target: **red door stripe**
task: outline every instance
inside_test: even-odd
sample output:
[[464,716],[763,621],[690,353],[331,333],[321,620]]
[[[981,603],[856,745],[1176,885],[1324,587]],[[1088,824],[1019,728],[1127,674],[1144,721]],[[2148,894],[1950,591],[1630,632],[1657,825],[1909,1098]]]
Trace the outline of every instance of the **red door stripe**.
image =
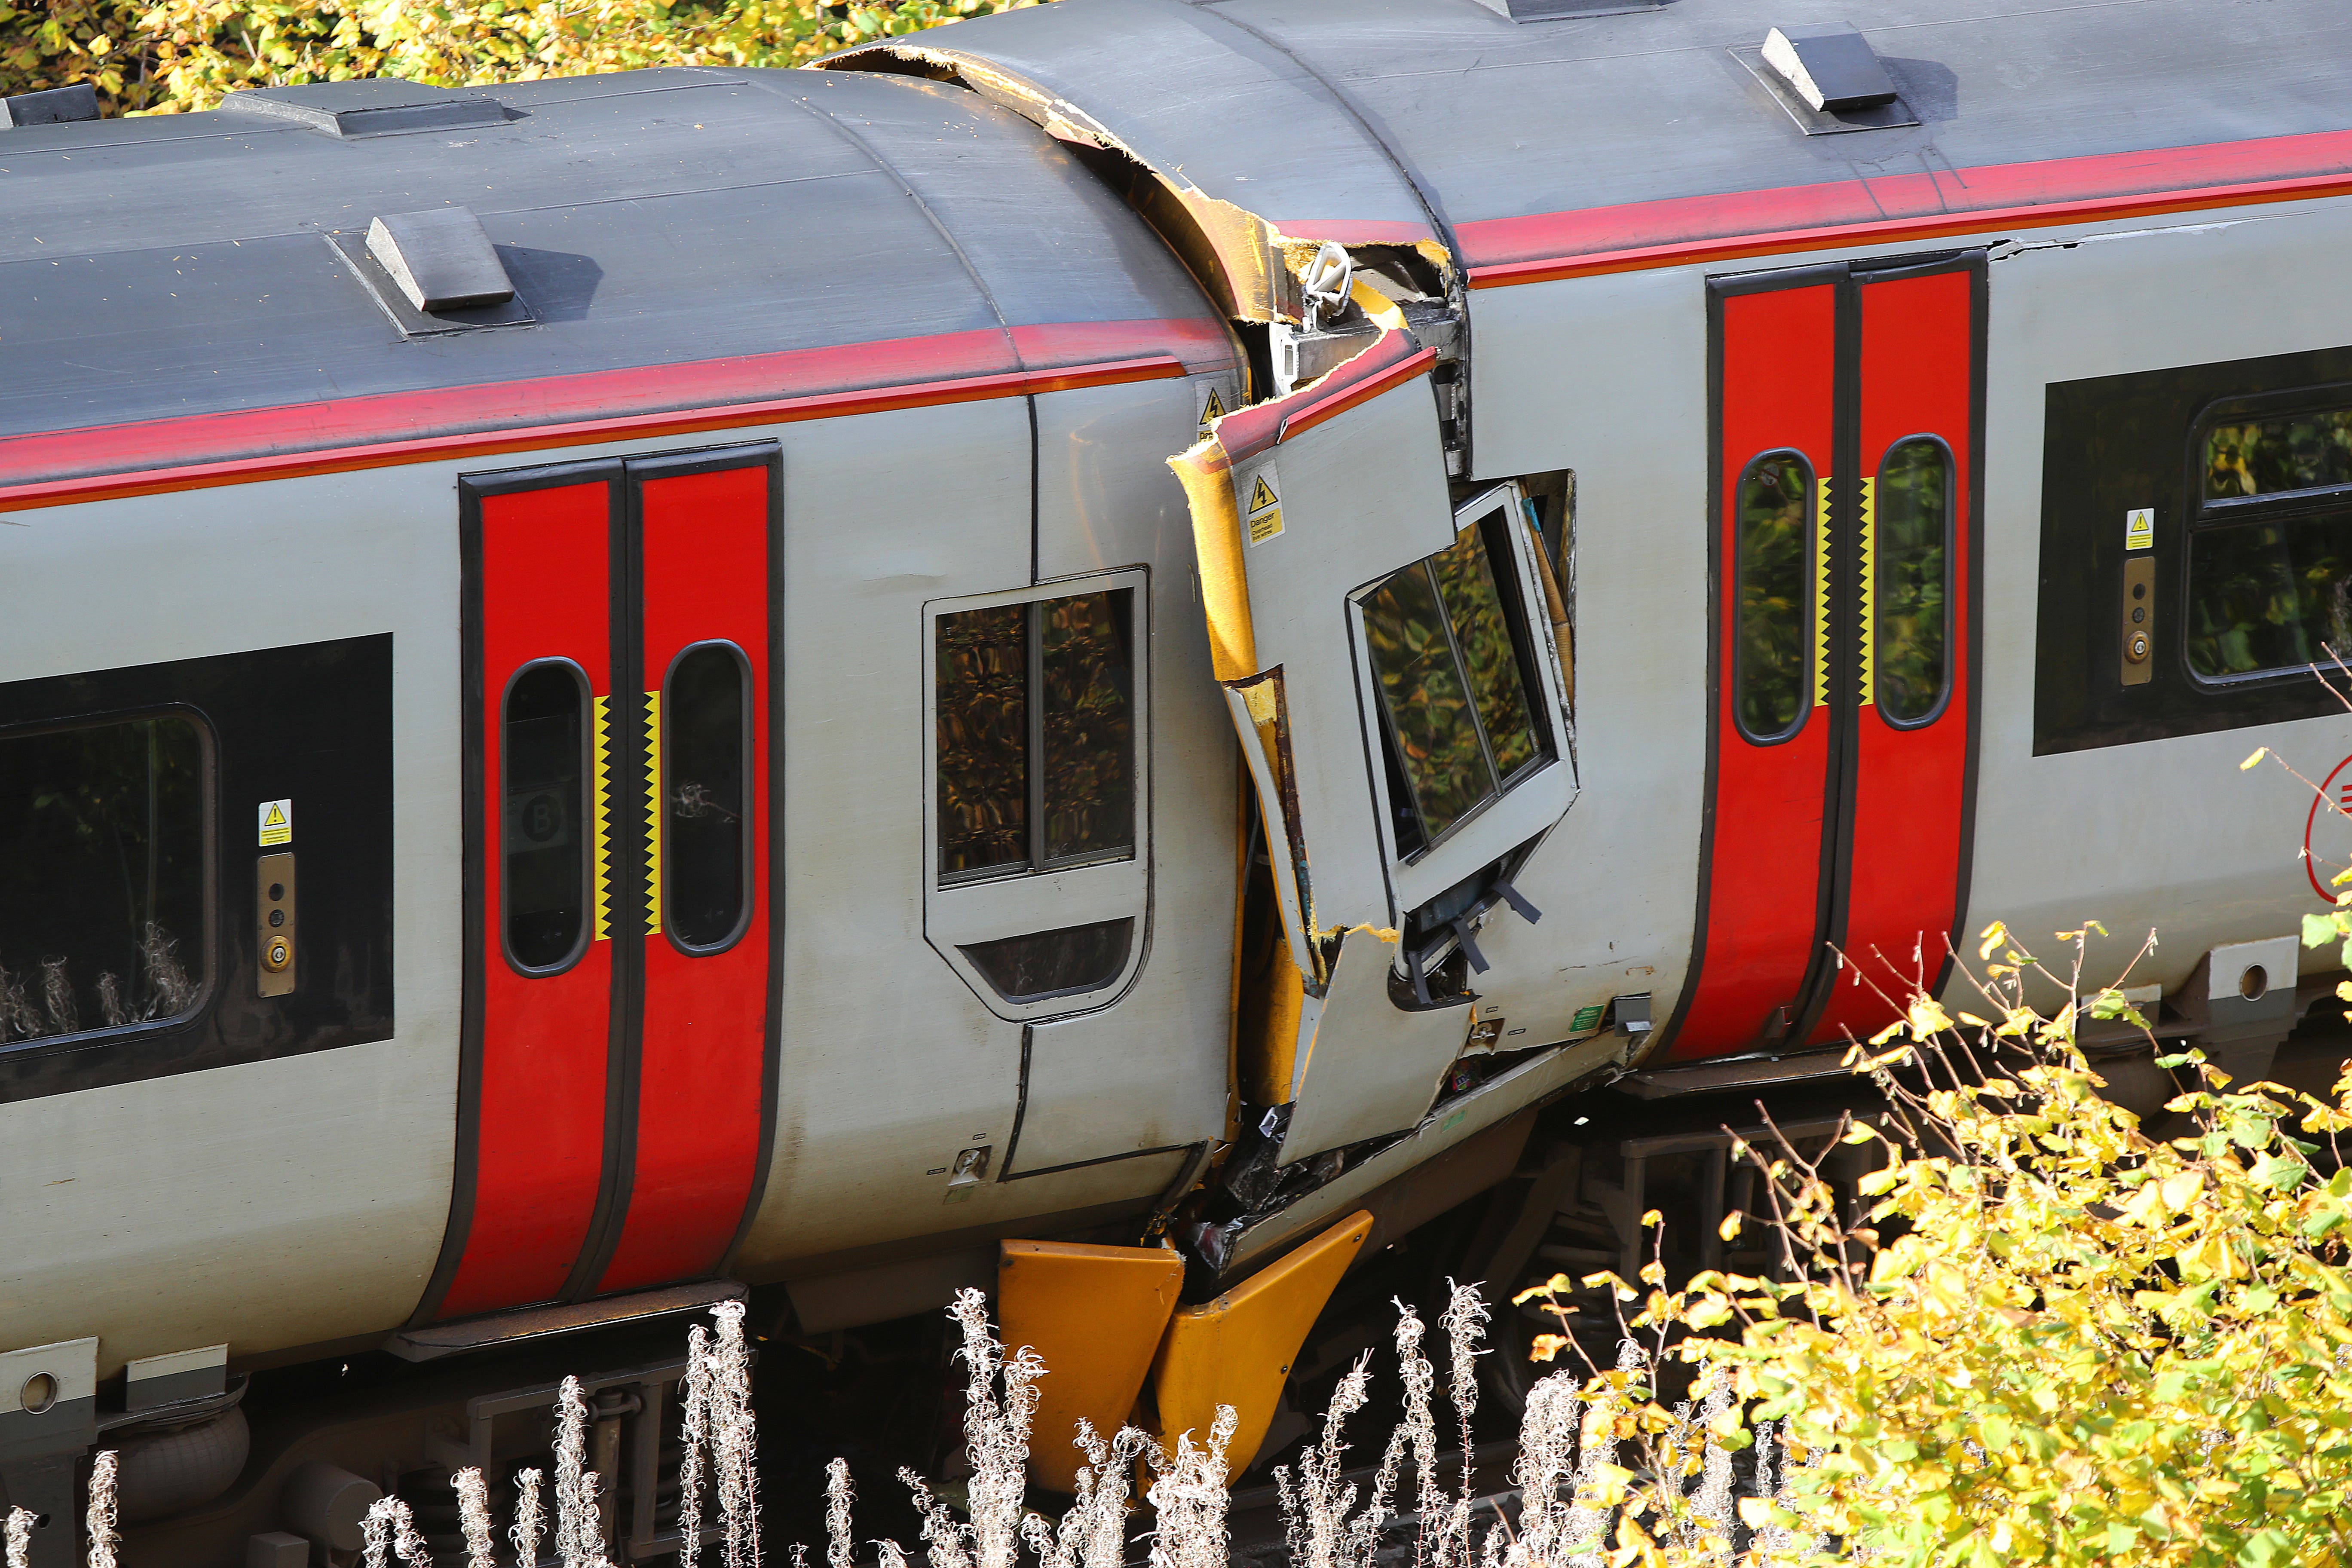
[[604,1164],[612,946],[592,938],[576,963],[562,973],[526,977],[502,955],[503,867],[502,700],[513,674],[532,659],[569,658],[587,673],[592,695],[609,691],[609,486],[600,482],[485,497],[480,503],[481,742],[483,759],[481,908],[482,1018],[471,1215],[461,1261],[436,1315],[451,1317],[552,1300],[559,1294],[589,1233]]
[[[1946,939],[1958,921],[1970,717],[1970,574],[1976,273],[1963,270],[1877,281],[1858,278],[1861,318],[1859,393],[1862,478],[1874,478],[1890,448],[1909,437],[1938,437],[1952,457],[1946,660],[1948,695],[1932,721],[1918,728],[1898,728],[1872,692],[1861,692],[1851,826],[1853,852],[1843,950],[1861,970],[1841,974],[1812,1038],[1818,1043],[1873,1033],[1893,1016],[1881,990],[1900,1000],[1909,981],[1934,986],[1947,957]],[[1886,549],[1887,495],[1875,496],[1877,549]],[[1880,603],[1863,584],[1864,607]]]
[[1740,477],[1756,456],[1792,448],[1811,462],[1818,489],[1830,483],[1834,410],[1836,286],[1824,284],[1722,299],[1717,580],[1715,762],[1702,917],[1706,937],[1688,1004],[1669,1048],[1681,1058],[1748,1048],[1781,1005],[1796,1000],[1815,945],[1832,723],[1828,709],[1812,705],[1819,604],[1809,605],[1805,717],[1791,739],[1763,746],[1747,740],[1737,724],[1738,502]]
[[[643,691],[660,692],[675,658],[692,644],[725,640],[742,652],[751,677],[750,918],[740,937],[721,952],[691,953],[673,941],[674,920],[633,918],[629,939],[645,944],[645,980],[633,1185],[623,1234],[596,1289],[601,1295],[711,1273],[732,1240],[752,1187],[761,1140],[770,987],[768,841],[771,468],[764,464],[646,480],[639,489],[643,604]],[[663,773],[655,787],[665,800],[682,782]],[[680,716],[664,708],[661,729],[672,730]],[[661,844],[656,859],[667,865],[671,846]]]

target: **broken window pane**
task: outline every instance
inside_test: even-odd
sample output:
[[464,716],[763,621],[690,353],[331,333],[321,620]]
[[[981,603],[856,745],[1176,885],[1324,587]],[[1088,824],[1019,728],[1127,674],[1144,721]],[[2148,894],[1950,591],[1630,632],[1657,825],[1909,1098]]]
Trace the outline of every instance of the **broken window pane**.
[[1030,856],[1028,803],[1028,606],[1017,605],[942,615],[937,619],[936,719],[939,864],[942,877],[1025,865]]
[[1395,574],[1361,601],[1366,637],[1387,718],[1426,838],[1433,839],[1496,792],[1495,782],[1480,744],[1467,686],[1428,566],[1424,562]]
[[1041,648],[1045,858],[1047,862],[1132,850],[1135,839],[1129,590],[1120,590],[1046,601],[1036,608],[1042,618]]
[[1523,681],[1519,653],[1504,610],[1486,539],[1487,525],[1508,526],[1505,513],[1498,511],[1460,531],[1455,544],[1431,560],[1465,666],[1496,773],[1506,784],[1538,756],[1539,746]]
[[1872,603],[1874,699],[1887,718],[1901,724],[1923,721],[1937,710],[1945,690],[1952,459],[1941,440],[1922,437],[1897,443],[1883,461],[1874,489],[1874,583]]
[[1794,732],[1807,710],[1806,679],[1813,621],[1809,586],[1813,553],[1814,478],[1802,458],[1782,451],[1757,458],[1741,477],[1736,499],[1736,555],[1735,711],[1741,731],[1753,741],[1776,741]]
[[205,759],[201,737],[191,719],[164,715],[0,739],[0,1041],[21,1042],[177,1016],[194,1007],[205,976]]
[[731,644],[711,643],[689,648],[672,665],[662,709],[667,809],[663,858],[665,922],[680,945],[709,949],[729,942],[740,927],[749,908],[751,840],[750,682],[743,657]]
[[505,698],[501,734],[504,804],[502,893],[507,955],[516,966],[531,972],[551,969],[571,961],[584,942],[588,871],[583,831],[584,717],[588,698],[583,673],[568,660],[546,660],[528,666],[511,680]]

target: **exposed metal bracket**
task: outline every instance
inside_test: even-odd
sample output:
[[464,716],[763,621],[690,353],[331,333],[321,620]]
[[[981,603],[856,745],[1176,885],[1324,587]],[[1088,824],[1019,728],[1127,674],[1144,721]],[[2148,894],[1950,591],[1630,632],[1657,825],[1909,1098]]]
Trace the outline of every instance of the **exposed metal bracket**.
[[748,1289],[735,1280],[711,1280],[581,1302],[527,1309],[402,1331],[389,1337],[383,1348],[405,1361],[425,1362],[474,1351],[505,1348],[527,1342],[624,1325],[707,1308],[721,1301],[747,1300]]

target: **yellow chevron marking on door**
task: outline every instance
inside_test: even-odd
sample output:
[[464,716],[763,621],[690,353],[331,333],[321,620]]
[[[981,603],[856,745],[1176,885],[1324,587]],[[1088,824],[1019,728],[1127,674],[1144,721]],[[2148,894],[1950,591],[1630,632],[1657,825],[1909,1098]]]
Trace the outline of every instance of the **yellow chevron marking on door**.
[[593,941],[610,940],[610,856],[608,818],[610,770],[608,722],[608,696],[593,699],[591,794],[589,818],[593,874],[592,925]]
[[1874,703],[1874,478],[1864,478],[1860,482],[1861,561],[1860,606],[1861,635],[1860,704],[1866,706]]
[[662,931],[661,889],[661,838],[663,790],[661,773],[661,692],[655,690],[646,692],[646,933],[653,934]]
[[1813,565],[1815,616],[1813,641],[1815,672],[1814,706],[1827,706],[1830,698],[1828,645],[1830,591],[1828,563],[1830,538],[1830,497],[1834,481],[1825,480],[1816,482],[1816,532]]

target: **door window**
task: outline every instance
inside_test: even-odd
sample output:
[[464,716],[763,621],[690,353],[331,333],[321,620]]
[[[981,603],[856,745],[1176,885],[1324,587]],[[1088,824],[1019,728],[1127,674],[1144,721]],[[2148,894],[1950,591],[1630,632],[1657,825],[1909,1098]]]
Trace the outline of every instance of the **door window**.
[[1802,456],[1784,451],[1758,457],[1739,479],[1736,520],[1736,714],[1742,732],[1758,742],[1785,739],[1801,726],[1808,707],[1804,679],[1814,633],[1814,609],[1809,585],[1815,573],[1815,476]]
[[1133,858],[1136,843],[1133,590],[1120,589],[943,614],[935,618],[935,695],[936,832],[940,879],[946,883]]
[[181,1016],[194,1008],[205,981],[205,747],[194,720],[173,713],[0,738],[0,1043],[40,1040]]
[[1509,539],[1513,506],[1507,491],[1502,503],[1459,530],[1453,546],[1393,574],[1360,597],[1365,637],[1378,689],[1390,780],[1402,784],[1402,798],[1392,800],[1401,855],[1416,855],[1519,782],[1551,752],[1529,700],[1532,650],[1524,608],[1519,601]]
[[1899,725],[1923,722],[1937,710],[1947,687],[1946,654],[1948,633],[1948,585],[1952,464],[1948,448],[1937,437],[1920,437],[1898,442],[1889,449],[1880,468],[1874,490],[1874,522],[1864,546],[1871,555],[1871,634],[1875,700],[1885,717]]
[[751,684],[743,653],[729,642],[707,642],[688,647],[671,664],[663,701],[664,772],[666,824],[661,853],[666,926],[679,946],[700,952],[724,946],[739,932],[750,908]]
[[502,883],[506,953],[517,969],[534,973],[551,972],[575,959],[585,940],[588,884],[583,785],[586,768],[586,681],[579,667],[566,659],[530,663],[509,684],[503,706],[500,751],[504,773],[505,826]]

